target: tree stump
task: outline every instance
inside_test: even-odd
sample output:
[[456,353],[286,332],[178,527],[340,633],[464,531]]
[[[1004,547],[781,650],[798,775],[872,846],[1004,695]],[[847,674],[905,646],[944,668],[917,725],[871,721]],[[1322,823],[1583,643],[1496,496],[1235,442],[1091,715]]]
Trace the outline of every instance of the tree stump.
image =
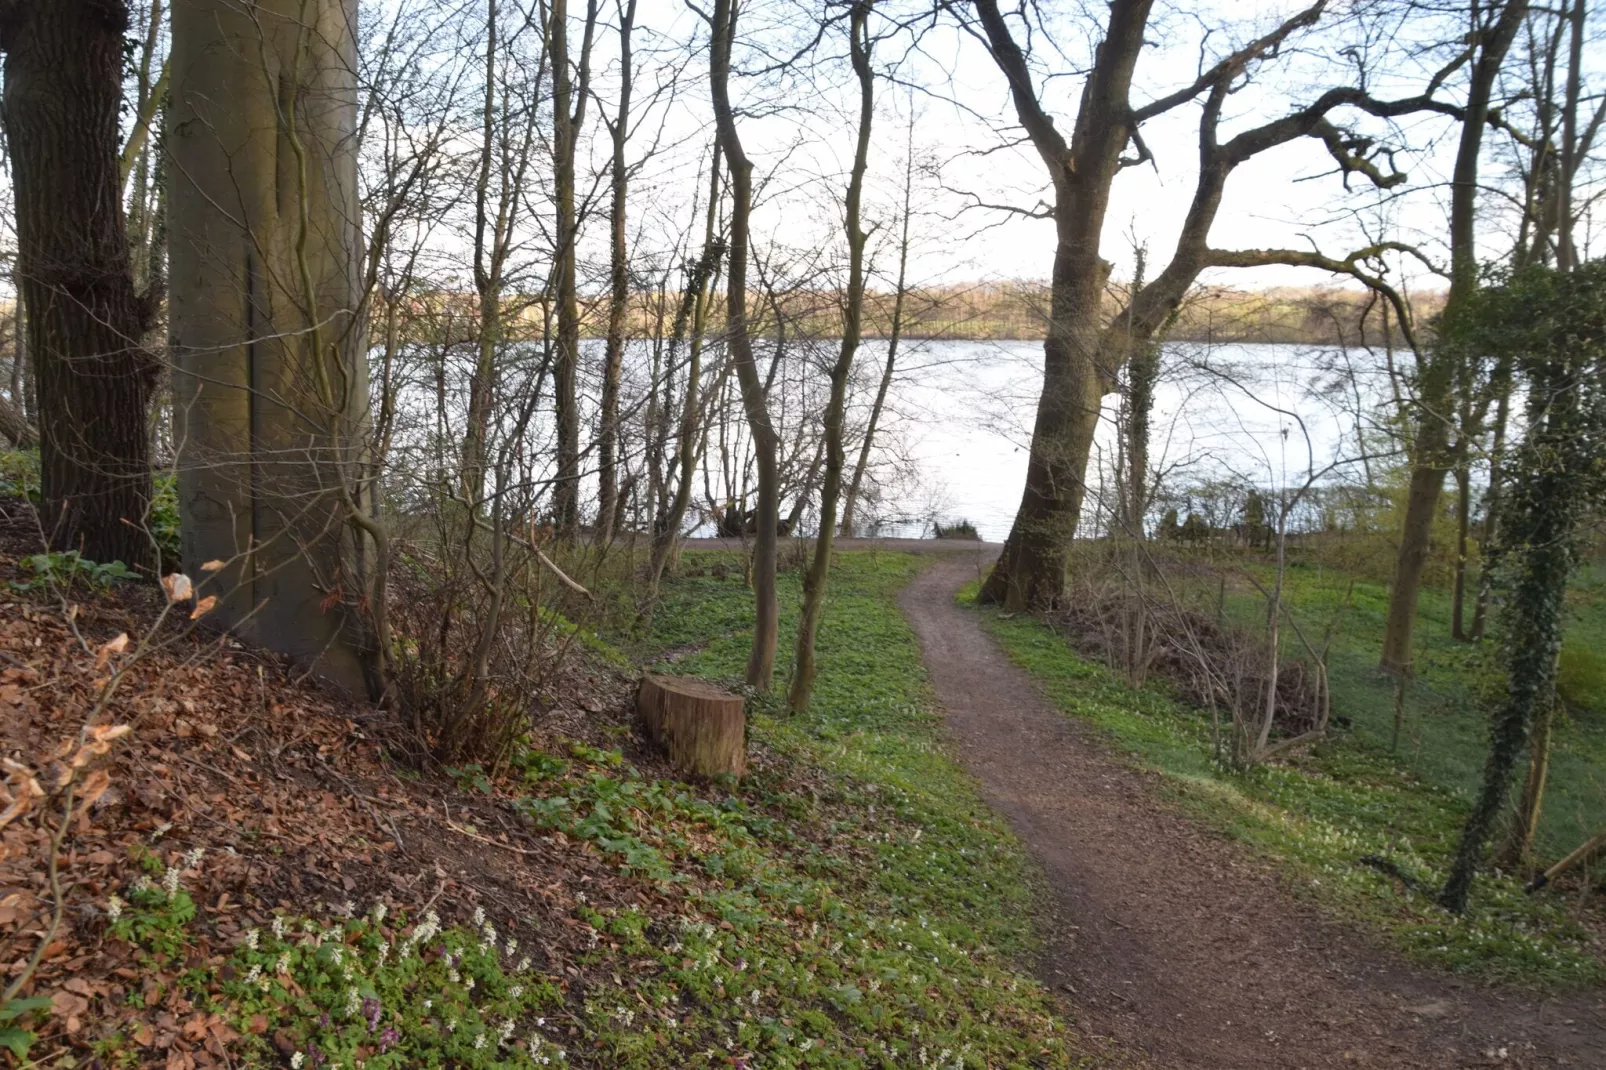
[[745,773],[745,716],[742,698],[695,678],[645,674],[641,682],[637,702],[638,718],[646,738],[665,749],[672,765],[682,773],[705,778],[728,773],[739,777]]

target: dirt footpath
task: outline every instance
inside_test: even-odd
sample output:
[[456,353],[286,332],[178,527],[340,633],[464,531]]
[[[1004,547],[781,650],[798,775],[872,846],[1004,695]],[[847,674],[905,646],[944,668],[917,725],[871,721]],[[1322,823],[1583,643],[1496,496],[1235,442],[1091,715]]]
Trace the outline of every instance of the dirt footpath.
[[1112,1063],[1217,1070],[1322,1067],[1606,1067],[1606,996],[1598,991],[1552,998],[1496,989],[1414,968],[1295,902],[1276,876],[1238,845],[1209,835],[1157,800],[1151,781],[1112,758],[1090,730],[1057,713],[982,630],[974,615],[954,605],[954,591],[978,573],[974,552],[937,562],[914,579],[903,598],[963,760],[1045,869],[1051,890],[1040,974],[1061,999],[1068,1016],[1090,1037],[1108,1038]]

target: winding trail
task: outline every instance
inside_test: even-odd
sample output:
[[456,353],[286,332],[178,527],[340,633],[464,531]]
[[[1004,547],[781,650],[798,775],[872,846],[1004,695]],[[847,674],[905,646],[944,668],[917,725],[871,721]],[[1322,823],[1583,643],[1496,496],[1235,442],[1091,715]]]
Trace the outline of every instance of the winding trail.
[[976,573],[982,558],[974,552],[942,558],[919,574],[902,595],[961,757],[1043,867],[1050,887],[1039,972],[1085,1037],[1104,1038],[1112,1064],[1233,1070],[1333,1067],[1606,1067],[1606,1004],[1600,991],[1551,997],[1489,987],[1412,967],[1294,901],[1283,881],[1239,845],[1207,833],[1158,800],[1150,777],[1115,759],[1092,731],[1057,712],[982,630],[975,616],[954,604],[954,592]]

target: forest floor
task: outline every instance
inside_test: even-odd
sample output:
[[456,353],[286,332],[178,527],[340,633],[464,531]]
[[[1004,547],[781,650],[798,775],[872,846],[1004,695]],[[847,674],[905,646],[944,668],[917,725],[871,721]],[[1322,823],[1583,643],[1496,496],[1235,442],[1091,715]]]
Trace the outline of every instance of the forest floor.
[[1138,1061],[1169,1068],[1599,1066],[1606,1048],[1606,1003],[1597,989],[1544,994],[1534,989],[1489,987],[1471,978],[1419,968],[1292,894],[1286,870],[1182,813],[1161,774],[1134,767],[1096,727],[1063,714],[987,634],[978,615],[956,604],[955,591],[976,577],[974,554],[937,562],[914,579],[902,597],[962,759],[1047,873],[1051,894],[1041,926],[1046,944],[1038,970],[1083,1036],[1112,1038]]

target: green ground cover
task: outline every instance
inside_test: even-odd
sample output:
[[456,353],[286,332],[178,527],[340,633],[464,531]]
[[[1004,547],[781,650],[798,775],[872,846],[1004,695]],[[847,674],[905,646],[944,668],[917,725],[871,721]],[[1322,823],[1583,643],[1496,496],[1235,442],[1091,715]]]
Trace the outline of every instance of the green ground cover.
[[[1527,896],[1512,877],[1481,880],[1473,909],[1462,919],[1441,910],[1424,890],[1438,885],[1466,809],[1462,782],[1481,760],[1482,725],[1474,708],[1430,716],[1420,705],[1408,726],[1411,746],[1391,754],[1392,687],[1373,687],[1360,660],[1368,649],[1366,631],[1354,625],[1375,613],[1372,594],[1358,586],[1348,634],[1333,661],[1334,713],[1354,726],[1302,756],[1248,773],[1233,772],[1215,760],[1207,717],[1172,700],[1161,683],[1136,692],[1103,666],[1077,655],[1053,629],[1037,619],[982,610],[985,625],[1017,663],[1026,668],[1061,709],[1100,728],[1134,763],[1163,773],[1186,810],[1283,864],[1298,889],[1420,959],[1436,966],[1523,982],[1566,984],[1597,981],[1604,977],[1597,932],[1580,920],[1571,901],[1551,895]],[[1301,575],[1292,579],[1292,597],[1313,611],[1325,597],[1342,598],[1344,588]],[[1364,855],[1386,856],[1421,883],[1416,889],[1359,862]],[[1418,692],[1417,703],[1429,686],[1445,687],[1458,670],[1436,666]],[[1428,631],[1438,626],[1431,598],[1425,612]]]
[[[1334,713],[1358,745],[1389,753],[1415,777],[1443,789],[1468,806],[1479,781],[1487,749],[1487,694],[1496,679],[1491,663],[1493,643],[1469,644],[1450,637],[1450,596],[1443,589],[1425,588],[1418,607],[1416,677],[1407,689],[1400,745],[1394,752],[1395,681],[1376,670],[1388,600],[1386,585],[1357,579],[1329,658]],[[1597,565],[1584,571],[1571,592],[1560,682],[1567,707],[1555,724],[1550,772],[1537,845],[1541,857],[1558,858],[1606,826],[1606,570]],[[1321,632],[1345,598],[1351,576],[1327,566],[1295,562],[1286,572],[1287,600],[1309,634]],[[1266,603],[1246,584],[1229,588],[1228,611],[1236,620],[1262,626]],[[1283,633],[1284,654],[1293,658],[1304,654],[1296,635]],[[1270,567],[1256,564],[1255,568],[1270,577]]]

